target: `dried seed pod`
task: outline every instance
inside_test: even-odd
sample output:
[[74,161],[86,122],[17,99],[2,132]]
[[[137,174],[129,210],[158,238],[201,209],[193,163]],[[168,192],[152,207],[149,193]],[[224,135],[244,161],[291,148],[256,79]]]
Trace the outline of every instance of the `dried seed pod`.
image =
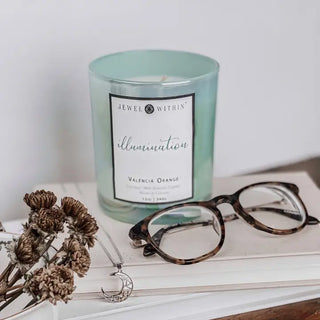
[[45,268],[41,268],[35,271],[31,279],[27,281],[26,286],[26,290],[33,295],[38,297],[43,300],[48,299],[51,303],[56,304],[57,301],[62,301],[66,302],[71,299],[71,295],[75,289],[74,282],[73,271],[67,267],[52,264]]
[[52,208],[55,204],[57,200],[57,198],[53,192],[49,191],[42,190],[38,190],[29,194],[25,194],[23,201],[24,199],[24,201],[31,209],[36,211],[42,209],[40,208],[45,208],[47,209]]
[[75,218],[82,214],[84,214],[88,213],[88,211],[86,207],[79,201],[71,197],[64,197],[61,201],[61,209],[65,212],[66,216],[70,216],[73,218]]
[[73,220],[73,222],[69,224],[70,233],[80,240],[79,241],[83,244],[87,244],[90,247],[94,247],[95,235],[99,228],[98,227],[96,220],[89,214],[82,214],[77,217],[77,218]]
[[15,264],[19,269],[28,269],[32,265],[38,262],[40,255],[38,249],[38,244],[34,239],[33,235],[22,234],[19,239],[15,239],[6,245],[6,247],[11,263]]
[[33,221],[39,228],[40,230],[45,232],[48,233],[56,233],[62,231],[63,231],[64,224],[65,220],[65,215],[63,211],[61,209],[53,207],[54,208],[47,209],[43,208],[39,210],[38,214],[34,216]]
[[64,241],[63,246],[63,250],[67,253],[68,257],[66,266],[70,268],[75,272],[77,273],[79,277],[83,277],[89,269],[91,262],[90,256],[88,251],[77,239],[71,238],[69,238]]
[[15,249],[15,253],[18,261],[22,264],[32,265],[33,264],[37,262],[40,256],[39,257],[39,253],[37,250],[37,245],[35,242],[33,237],[29,237],[22,234],[19,239],[17,245]]

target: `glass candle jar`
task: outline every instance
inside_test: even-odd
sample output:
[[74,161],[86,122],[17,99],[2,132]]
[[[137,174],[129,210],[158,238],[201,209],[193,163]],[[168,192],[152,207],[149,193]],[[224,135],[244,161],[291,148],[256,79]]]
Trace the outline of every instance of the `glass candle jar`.
[[206,200],[211,196],[213,163],[213,154],[217,84],[219,65],[215,60],[201,55],[187,52],[156,50],[137,50],[108,55],[93,61],[89,67],[96,172],[98,197],[101,205],[109,216],[125,222],[136,222],[154,211],[178,202]]

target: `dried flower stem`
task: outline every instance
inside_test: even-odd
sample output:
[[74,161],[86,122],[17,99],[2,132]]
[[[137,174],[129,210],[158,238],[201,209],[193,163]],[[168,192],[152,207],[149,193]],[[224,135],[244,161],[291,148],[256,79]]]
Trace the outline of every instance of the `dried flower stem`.
[[5,300],[14,296],[18,293],[16,292],[21,292],[19,291],[23,290],[23,286],[25,285],[22,284],[20,285],[15,288],[16,290],[13,291],[15,292],[6,293],[4,296]]
[[7,281],[8,278],[14,269],[15,265],[10,262],[7,266],[5,270],[1,273],[0,278],[0,284],[3,281]]
[[20,289],[22,289],[24,285],[25,284],[20,284],[10,287],[9,286],[6,290],[6,297],[8,296],[7,293],[13,290]]
[[59,258],[58,254],[62,251],[62,247],[58,250],[57,250],[53,257],[46,263],[49,265],[53,263],[56,263]]
[[37,298],[33,298],[33,299],[29,301],[29,303],[22,309],[25,309],[29,307],[34,304],[34,303],[38,301],[38,299]]
[[14,285],[23,275],[25,273],[23,273],[19,270],[18,270],[9,281],[8,284],[9,287]]
[[11,298],[5,302],[5,303],[0,306],[0,311],[1,311],[7,306],[11,303],[23,293],[23,289],[20,289],[15,292],[10,294]]

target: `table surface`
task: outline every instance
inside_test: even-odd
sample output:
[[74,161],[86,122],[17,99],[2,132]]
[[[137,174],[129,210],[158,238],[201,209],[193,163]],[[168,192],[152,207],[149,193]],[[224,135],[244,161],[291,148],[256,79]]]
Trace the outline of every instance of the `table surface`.
[[250,320],[254,319],[257,320],[278,320],[320,320],[320,298],[315,299],[279,306],[245,313],[214,319],[217,320]]

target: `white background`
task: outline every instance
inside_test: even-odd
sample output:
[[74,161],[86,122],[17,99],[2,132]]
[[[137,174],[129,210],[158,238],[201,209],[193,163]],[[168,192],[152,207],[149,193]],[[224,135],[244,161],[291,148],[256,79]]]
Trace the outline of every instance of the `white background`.
[[320,110],[319,106],[320,94],[320,2],[316,0],[222,0],[218,1],[190,0],[163,0],[159,1],[139,0],[104,1],[98,0],[65,0],[61,1],[23,0],[0,0],[0,112],[0,220],[23,216],[26,212],[21,200],[25,192],[29,192],[35,184],[51,182],[84,181],[94,180],[94,167],[87,71],[87,64],[96,57],[113,52],[132,49],[153,48],[186,50],[204,54],[217,59],[221,65],[216,135],[215,174],[221,176],[237,174],[285,163],[320,154]]

